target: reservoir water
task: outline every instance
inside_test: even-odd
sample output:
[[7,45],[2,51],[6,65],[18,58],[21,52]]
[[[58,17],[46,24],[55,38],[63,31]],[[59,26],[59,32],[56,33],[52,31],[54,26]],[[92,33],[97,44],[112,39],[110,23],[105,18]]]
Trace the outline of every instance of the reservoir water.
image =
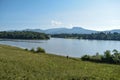
[[111,50],[116,49],[120,51],[120,41],[116,41],[102,40],[86,40],[70,39],[54,38],[49,39],[51,40],[11,40],[5,39],[7,40],[0,39],[0,44],[2,44],[14,46],[22,48],[27,48],[29,49],[34,48],[41,47],[45,49],[47,53],[51,53],[54,54],[68,56],[66,55],[73,57],[80,57],[86,54],[92,55],[97,53],[95,52],[99,52],[100,54],[104,54],[102,53],[106,50]]

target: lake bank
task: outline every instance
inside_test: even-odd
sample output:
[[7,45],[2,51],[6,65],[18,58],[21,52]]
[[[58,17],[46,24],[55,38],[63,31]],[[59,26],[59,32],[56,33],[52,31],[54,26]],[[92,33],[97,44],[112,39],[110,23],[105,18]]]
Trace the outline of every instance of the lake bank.
[[120,75],[120,70],[119,72],[120,67],[119,65],[103,64],[88,62],[82,61],[79,59],[73,60],[75,59],[67,59],[66,57],[53,55],[49,54],[35,54],[24,50],[19,48],[9,46],[1,45],[0,46],[0,75],[1,73],[0,79],[4,80],[8,80],[18,79],[22,80],[26,79],[31,80],[37,80],[35,79],[42,80],[71,80],[75,79],[86,80],[84,79],[89,80],[93,79],[98,80],[108,80],[112,79],[113,80],[117,80],[120,78],[119,73]]

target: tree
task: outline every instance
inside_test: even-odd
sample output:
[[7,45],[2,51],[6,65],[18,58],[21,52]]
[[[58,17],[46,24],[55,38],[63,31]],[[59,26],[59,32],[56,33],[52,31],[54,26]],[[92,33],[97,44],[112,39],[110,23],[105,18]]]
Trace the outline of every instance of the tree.
[[112,56],[110,50],[106,50],[104,53],[104,57],[105,59],[104,60],[109,63],[113,63]]
[[115,48],[113,51],[114,55],[113,53],[112,58],[114,62],[114,63],[119,64],[120,64],[120,54]]

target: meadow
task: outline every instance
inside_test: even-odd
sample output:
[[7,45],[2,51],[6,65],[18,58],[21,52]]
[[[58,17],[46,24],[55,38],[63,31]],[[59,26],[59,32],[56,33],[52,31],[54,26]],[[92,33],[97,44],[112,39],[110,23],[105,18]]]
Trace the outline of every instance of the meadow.
[[77,58],[66,58],[65,56],[61,56],[45,53],[33,53],[29,51],[25,51],[25,50],[20,48],[3,45],[0,45],[0,80],[120,80],[120,65],[110,64],[101,63],[97,63],[86,61],[82,61],[81,59]]

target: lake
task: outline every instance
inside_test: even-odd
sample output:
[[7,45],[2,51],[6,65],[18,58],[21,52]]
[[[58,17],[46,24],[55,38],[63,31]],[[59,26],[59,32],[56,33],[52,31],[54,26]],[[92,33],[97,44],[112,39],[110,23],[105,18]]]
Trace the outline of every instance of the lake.
[[113,41],[105,40],[107,41],[103,40],[88,40],[70,39],[56,38],[52,38],[49,40],[14,40],[4,39],[6,40],[0,39],[0,44],[4,44],[18,47],[23,48],[27,48],[29,49],[34,48],[41,47],[45,49],[47,53],[51,53],[54,54],[68,56],[66,55],[73,57],[80,57],[86,54],[89,54],[92,55],[97,53],[95,52],[99,52],[100,54],[104,54],[102,53],[106,50],[111,50],[116,49],[120,51],[120,41]]

